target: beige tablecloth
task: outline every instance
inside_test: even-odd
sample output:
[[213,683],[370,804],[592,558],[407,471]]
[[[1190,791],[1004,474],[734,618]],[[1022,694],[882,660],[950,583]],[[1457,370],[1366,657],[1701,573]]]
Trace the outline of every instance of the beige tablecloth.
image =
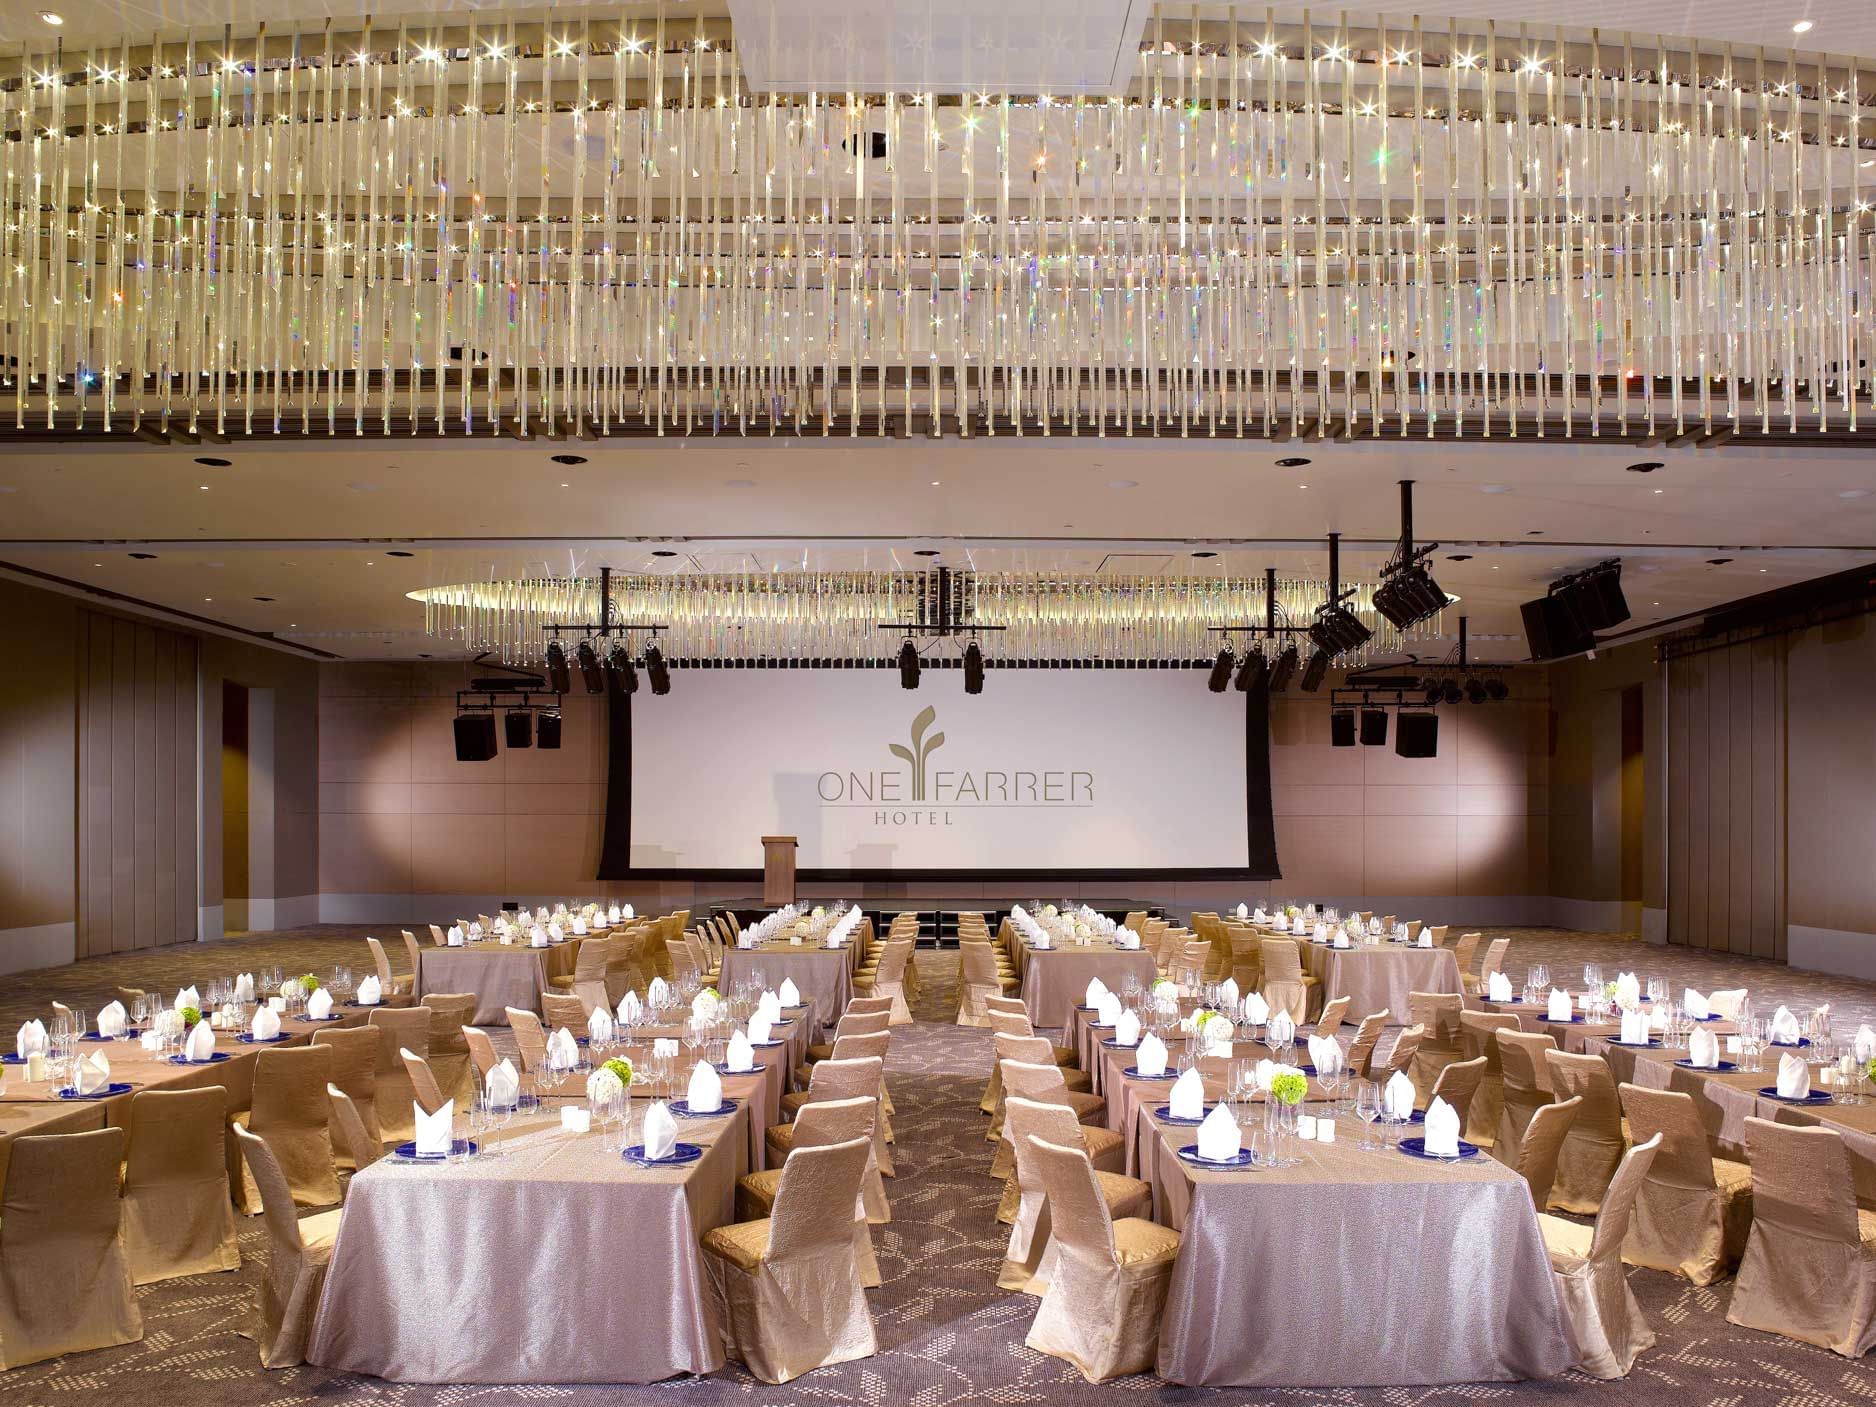
[[815,1020],[830,1030],[835,1025],[852,995],[852,972],[858,961],[857,944],[849,943],[839,949],[782,943],[764,945],[753,949],[727,948],[723,955],[720,985],[726,993],[747,976],[755,978],[768,990],[778,990],[785,979],[792,979]]
[[706,1231],[733,1220],[735,1180],[746,1170],[745,1106],[727,1118],[679,1121],[680,1140],[706,1145],[702,1160],[685,1168],[648,1171],[603,1150],[599,1135],[570,1136],[545,1119],[509,1130],[494,1154],[461,1165],[411,1166],[385,1158],[352,1181],[307,1357],[316,1365],[403,1382],[466,1383],[639,1383],[716,1370],[724,1361],[718,1328],[709,1308],[698,1241]]
[[1098,977],[1112,992],[1121,993],[1130,974],[1136,976],[1143,986],[1151,984],[1158,972],[1152,955],[1143,950],[1122,950],[1106,942],[1037,950],[1019,942],[1012,945],[1013,957],[1021,982],[1021,994],[1033,1028],[1067,1029],[1074,1009],[1083,1001],[1090,980]]
[[1354,1023],[1375,1012],[1388,1010],[1391,1024],[1410,1025],[1409,995],[1413,992],[1460,993],[1461,978],[1453,951],[1443,948],[1423,949],[1405,944],[1353,945],[1347,950],[1307,941],[1299,943],[1305,971],[1319,979],[1323,1003],[1345,996],[1351,1000],[1345,1019]]
[[430,993],[474,993],[477,1001],[471,1025],[507,1025],[505,1010],[509,1007],[537,1012],[541,1010],[540,994],[556,976],[572,975],[581,939],[571,939],[541,949],[486,941],[455,948],[430,946],[418,948],[416,992],[419,998]]
[[1429,1163],[1392,1151],[1364,1154],[1352,1142],[1306,1145],[1298,1167],[1222,1174],[1191,1167],[1176,1156],[1176,1148],[1194,1142],[1193,1129],[1169,1127],[1151,1142],[1157,1158],[1139,1174],[1155,1184],[1160,1220],[1183,1230],[1161,1334],[1157,1373],[1184,1385],[1363,1386],[1481,1382],[1550,1377],[1571,1364],[1548,1260],[1529,1193],[1520,1177],[1485,1155],[1454,1165]]

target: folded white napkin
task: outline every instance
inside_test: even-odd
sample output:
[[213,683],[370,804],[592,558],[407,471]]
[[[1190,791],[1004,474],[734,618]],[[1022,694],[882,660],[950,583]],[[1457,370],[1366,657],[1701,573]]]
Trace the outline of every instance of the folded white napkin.
[[563,941],[566,935],[562,925],[557,921],[549,924],[547,928],[547,936],[551,943],[558,943]]
[[571,932],[576,936],[585,936],[589,931],[589,926],[584,916],[574,916],[570,924]]
[[655,976],[648,986],[647,1001],[649,1005],[655,1008],[664,1006],[667,1002],[669,990],[666,980],[660,976]]
[[1299,914],[1294,920],[1292,926],[1292,932],[1296,935],[1300,936],[1306,934],[1307,930],[1304,918]]
[[[753,1038],[739,1031],[733,1034],[727,1046],[725,1061],[732,1072],[749,1072],[755,1068],[755,1058],[752,1042]],[[753,1032],[759,1018],[752,1018],[750,1025]],[[761,1039],[767,1040],[767,1029],[764,1023]]]
[[765,991],[759,996],[756,1008],[756,1014],[762,1016],[772,1025],[781,1023],[781,1000],[774,991]]
[[308,998],[306,1004],[306,1014],[309,1018],[322,1020],[329,1018],[332,1011],[333,999],[329,990],[323,987],[315,990]]
[[1090,1008],[1097,1007],[1101,998],[1108,994],[1108,990],[1099,977],[1092,977],[1089,982],[1086,989],[1084,999],[1084,1005]]
[[1692,988],[1686,988],[1683,993],[1682,1006],[1684,1014],[1691,1019],[1706,1019],[1710,1013],[1708,1000]]
[[1199,1158],[1213,1162],[1230,1162],[1238,1156],[1241,1144],[1239,1128],[1228,1107],[1221,1102],[1213,1107],[1198,1129],[1196,1141]]
[[687,1090],[687,1101],[690,1111],[700,1113],[718,1111],[722,1105],[722,1093],[721,1080],[716,1070],[708,1061],[698,1061],[694,1067]]
[[559,1071],[572,1070],[579,1065],[579,1053],[576,1039],[568,1028],[560,1027],[548,1038],[547,1055],[549,1068]]
[[1140,946],[1140,935],[1130,930],[1123,930],[1115,932],[1114,938],[1116,949],[1128,951],[1138,950]]
[[1295,1022],[1286,1010],[1279,1010],[1271,1015],[1268,1022],[1267,1038],[1279,1044],[1287,1043],[1294,1039],[1295,1031]]
[[102,1050],[89,1054],[79,1062],[77,1074],[77,1086],[79,1094],[87,1094],[107,1086],[111,1078],[110,1063]]
[[212,1056],[215,1046],[215,1036],[213,1030],[207,1021],[200,1021],[193,1027],[187,1040],[186,1055],[189,1060],[198,1062],[207,1061]]
[[1326,942],[1329,938],[1329,928],[1325,922],[1319,921],[1314,924],[1311,935],[1313,940],[1319,942]]
[[413,1101],[415,1136],[415,1153],[426,1156],[447,1154],[451,1149],[454,1106],[454,1099],[446,1101],[434,1114],[427,1114],[420,1105]]
[[1423,927],[1420,932],[1417,939],[1417,945],[1421,948],[1430,948],[1433,946],[1432,935],[1428,928]]
[[264,1005],[278,1015],[284,1012],[286,1008],[285,996],[276,995],[268,997]]
[[1220,1009],[1229,1014],[1237,1010],[1239,1002],[1239,987],[1234,978],[1227,978],[1219,987],[1218,1001]]
[[1155,1034],[1149,1033],[1140,1040],[1136,1057],[1136,1068],[1142,1076],[1159,1076],[1165,1072],[1167,1054],[1165,1043]]
[[1860,1026],[1853,1039],[1853,1050],[1858,1063],[1866,1063],[1872,1059],[1876,1059],[1876,1032],[1867,1025]]
[[1348,949],[1351,945],[1350,935],[1344,927],[1338,927],[1333,934],[1332,946],[1339,949]]
[[530,946],[538,948],[551,945],[552,940],[547,930],[537,923],[531,928],[529,938]]
[[16,1053],[21,1060],[35,1053],[44,1054],[48,1048],[48,1036],[44,1023],[36,1018],[25,1023],[20,1027],[16,1036]]
[[463,928],[459,925],[451,925],[448,929],[445,936],[446,946],[453,947],[460,947],[465,946],[467,939]]
[[801,998],[799,990],[792,978],[784,978],[778,992],[779,1005],[785,1008],[801,1005]]
[[519,1075],[513,1063],[505,1057],[490,1071],[485,1080],[485,1092],[488,1104],[494,1108],[506,1109],[514,1107],[518,1101],[519,1089]]
[[1737,1020],[1748,995],[1748,989],[1731,989],[1711,992],[1708,997],[1708,1003],[1710,1010],[1729,1020]]
[[765,1044],[773,1038],[772,1034],[773,1020],[759,1009],[749,1019],[747,1025],[747,1040],[750,1045]]
[[634,907],[628,903],[622,906],[614,906],[610,912],[612,922],[616,923],[623,919],[630,920],[635,918]]
[[[1247,905],[1241,902],[1237,906],[1236,913],[1239,920],[1245,919],[1247,915]],[[1257,911],[1257,916],[1260,922],[1263,916],[1263,911],[1260,905]]]
[[602,1005],[598,1005],[589,1013],[588,1026],[588,1034],[589,1044],[609,1043],[614,1039],[615,1027],[611,1012]]
[[1050,936],[1046,930],[1038,929],[1031,935],[1030,942],[1037,949],[1047,949],[1051,947],[1051,941]]
[[1184,1119],[1198,1119],[1204,1117],[1204,1090],[1203,1077],[1195,1066],[1183,1072],[1173,1084],[1169,1098],[1170,1111],[1173,1117]]
[[1513,995],[1510,980],[1504,972],[1494,972],[1488,977],[1487,990],[1488,1000],[1495,1002],[1511,1002]]
[[1130,1010],[1123,1010],[1116,1020],[1114,1041],[1118,1047],[1131,1047],[1137,1045],[1140,1039],[1140,1023],[1138,1015]]
[[674,1117],[664,1101],[654,1101],[647,1110],[644,1122],[643,1146],[645,1157],[655,1160],[668,1157],[674,1149],[677,1139],[677,1129]]
[[669,1037],[654,1038],[653,1045],[653,1057],[666,1057],[675,1058],[678,1052],[678,1039]]
[[253,1002],[255,998],[255,980],[251,973],[244,973],[237,976],[234,985],[234,997],[237,1002]]
[[1111,992],[1104,992],[1096,1004],[1095,1022],[1102,1026],[1115,1026],[1123,1009],[1120,998]]
[[173,1003],[173,1009],[180,1010],[186,1007],[192,1007],[200,1009],[200,998],[197,990],[193,985],[186,988],[179,990]]
[[1252,991],[1243,998],[1243,1013],[1245,1021],[1254,1026],[1264,1026],[1270,1018],[1270,1009],[1267,1001],[1260,992]]
[[1332,1036],[1313,1036],[1308,1037],[1308,1049],[1310,1053],[1310,1062],[1316,1069],[1318,1076],[1330,1076],[1339,1072],[1343,1062],[1343,1056],[1339,1042]]
[[1548,1019],[1553,1022],[1570,1021],[1574,1013],[1573,1005],[1569,992],[1558,988],[1551,988],[1548,998]]
[[1803,1059],[1788,1054],[1781,1055],[1776,1084],[1777,1093],[1782,1097],[1794,1099],[1807,1097],[1810,1092],[1810,1080],[1808,1064]]
[[1645,1044],[1650,1038],[1648,1022],[1644,1014],[1637,1011],[1623,1010],[1621,1014],[1620,1025],[1620,1039],[1623,1044],[1638,1045]]
[[1389,1118],[1398,1119],[1408,1118],[1412,1114],[1415,1095],[1414,1086],[1404,1072],[1396,1072],[1387,1082],[1383,1091],[1384,1111]]
[[163,1032],[154,1024],[146,1027],[138,1038],[141,1050],[151,1053],[159,1053],[164,1049],[165,1039]]
[[127,1012],[120,1001],[114,1000],[99,1010],[96,1021],[96,1030],[100,1035],[114,1037],[123,1035],[128,1025]]
[[279,1015],[269,1007],[263,1006],[256,1011],[251,1024],[251,1034],[256,1041],[270,1041],[280,1034],[281,1024]]
[[634,1025],[639,1023],[643,1015],[643,1003],[635,991],[627,990],[619,1000],[616,1014],[617,1024],[626,1025]]
[[1424,1149],[1428,1154],[1449,1157],[1458,1155],[1460,1121],[1456,1112],[1441,1098],[1436,1096],[1426,1112],[1424,1122]]
[[1709,1030],[1695,1028],[1690,1035],[1688,1060],[1689,1064],[1697,1068],[1711,1069],[1717,1067],[1720,1057],[1719,1039]]
[[1774,1043],[1785,1045],[1796,1045],[1802,1034],[1798,1018],[1785,1006],[1779,1005],[1772,1019],[1771,1038]]
[[354,998],[359,1006],[375,1006],[381,1001],[381,985],[376,975],[368,975],[359,984]]

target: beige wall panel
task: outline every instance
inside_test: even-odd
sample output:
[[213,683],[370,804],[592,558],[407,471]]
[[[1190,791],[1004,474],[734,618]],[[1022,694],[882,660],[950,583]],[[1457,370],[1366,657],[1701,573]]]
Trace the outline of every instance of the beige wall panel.
[[1402,895],[1449,896],[1456,894],[1456,821],[1452,816],[1436,817],[1367,816],[1363,819],[1364,893],[1376,895]]

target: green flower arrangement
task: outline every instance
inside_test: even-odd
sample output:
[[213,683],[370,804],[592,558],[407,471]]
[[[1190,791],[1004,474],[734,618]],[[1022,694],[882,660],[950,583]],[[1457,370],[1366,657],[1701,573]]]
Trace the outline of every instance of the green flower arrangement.
[[319,979],[313,973],[307,973],[298,979],[298,983],[305,992],[309,994],[319,989],[320,985]]
[[1205,1009],[1198,1012],[1195,1017],[1194,1031],[1202,1035],[1210,1024],[1224,1019],[1221,1013],[1210,1009]]
[[633,1082],[634,1074],[633,1068],[629,1060],[622,1058],[616,1057],[606,1060],[601,1068],[608,1071],[616,1076],[624,1087],[629,1089]]
[[1161,994],[1177,991],[1177,984],[1170,978],[1163,977],[1155,980],[1152,990],[1156,994]]
[[1272,1077],[1269,1093],[1283,1105],[1293,1107],[1301,1103],[1307,1095],[1308,1082],[1306,1076],[1295,1070],[1285,1070]]
[[1284,913],[1287,918],[1294,919],[1300,912],[1298,906],[1293,904],[1285,906]]
[[715,1000],[721,1001],[719,991],[713,986],[703,986],[698,992],[697,996],[707,996]]
[[194,1006],[185,1006],[180,1009],[180,1014],[185,1028],[192,1027],[201,1021],[202,1015],[200,1009]]
[[1867,1080],[1876,1085],[1876,1057],[1872,1057],[1866,1064],[1864,1073]]

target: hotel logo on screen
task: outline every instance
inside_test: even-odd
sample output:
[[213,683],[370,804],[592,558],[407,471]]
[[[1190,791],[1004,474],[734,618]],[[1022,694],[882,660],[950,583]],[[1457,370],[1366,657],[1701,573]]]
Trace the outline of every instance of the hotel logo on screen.
[[945,732],[932,730],[936,720],[936,708],[928,705],[913,718],[908,732],[909,744],[887,743],[887,752],[905,765],[901,768],[822,772],[817,779],[817,791],[824,806],[846,808],[874,808],[874,825],[891,828],[949,826],[955,823],[954,812],[981,809],[1011,810],[1085,808],[1094,805],[1095,777],[1093,771],[1025,768],[948,770],[933,765],[933,754],[946,744]]

